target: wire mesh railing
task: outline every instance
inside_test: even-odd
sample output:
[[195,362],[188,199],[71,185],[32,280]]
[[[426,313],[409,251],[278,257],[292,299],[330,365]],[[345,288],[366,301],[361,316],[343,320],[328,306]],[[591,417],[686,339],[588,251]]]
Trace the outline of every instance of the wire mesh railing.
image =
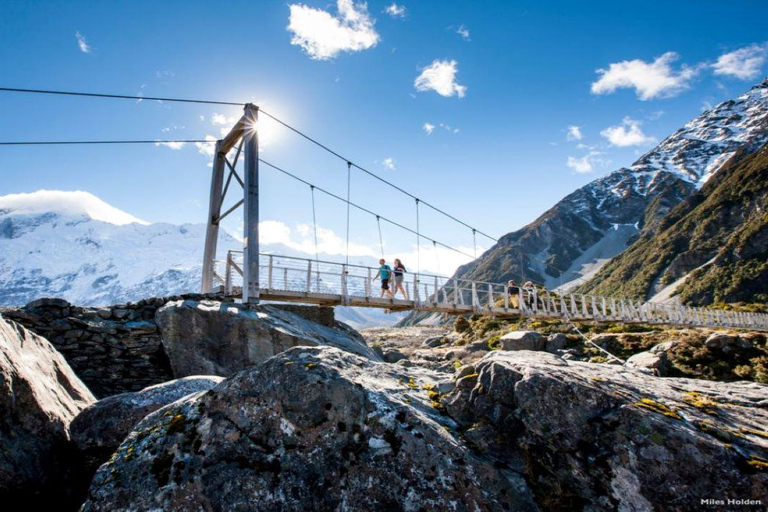
[[[558,293],[535,287],[522,287],[419,273],[403,274],[402,287],[395,289],[396,280],[392,274],[388,286],[393,295],[383,291],[377,278],[378,268],[319,260],[269,254],[261,254],[259,265],[259,288],[270,297],[345,305],[372,306],[453,313],[474,313],[494,315],[516,314],[533,317],[689,326],[768,329],[768,314],[732,311],[573,293]],[[226,261],[218,261],[214,277],[228,295],[237,295],[242,286],[242,251],[229,251]]]

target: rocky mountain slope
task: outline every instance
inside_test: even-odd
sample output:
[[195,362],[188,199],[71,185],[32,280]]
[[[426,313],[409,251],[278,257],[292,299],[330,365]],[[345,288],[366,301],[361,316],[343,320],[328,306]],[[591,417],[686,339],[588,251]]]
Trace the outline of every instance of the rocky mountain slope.
[[652,230],[648,230],[629,248],[610,262],[590,281],[580,287],[580,291],[604,294],[615,294],[642,299],[665,300],[675,299],[696,305],[718,302],[765,302],[768,298],[768,190],[768,144],[755,153],[735,157],[696,193],[681,203]]
[[745,153],[754,152],[768,140],[768,77],[740,97],[722,103],[695,118],[643,156],[628,168],[621,168],[584,186],[566,197],[528,226],[502,237],[497,244],[475,261],[460,268],[456,276],[489,281],[502,282],[512,278],[519,279],[524,275],[551,288],[564,285],[575,286],[593,276],[604,263],[621,252],[644,230],[651,229],[680,202],[700,188],[738,151]]

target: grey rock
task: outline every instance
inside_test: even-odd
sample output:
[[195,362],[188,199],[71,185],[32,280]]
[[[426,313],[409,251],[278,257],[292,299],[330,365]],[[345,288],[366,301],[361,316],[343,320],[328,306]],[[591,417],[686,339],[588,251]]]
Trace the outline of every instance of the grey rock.
[[525,350],[543,351],[546,347],[546,338],[537,332],[533,331],[513,331],[501,337],[500,340],[501,348],[508,351]]
[[481,452],[525,475],[528,482],[536,482],[537,500],[552,510],[572,509],[575,502],[580,510],[699,510],[703,496],[740,499],[747,497],[765,501],[768,496],[768,473],[753,470],[751,465],[768,458],[768,442],[763,433],[768,422],[768,409],[754,405],[768,399],[768,386],[751,383],[723,383],[671,378],[661,379],[617,366],[565,361],[551,354],[525,351],[511,352],[493,351],[475,364],[478,375],[474,382],[464,378],[442,401],[448,414],[464,428],[464,435]]
[[441,394],[446,394],[453,390],[456,385],[455,381],[449,380],[443,381],[436,383],[434,390]]
[[547,337],[546,344],[546,351],[552,353],[557,353],[557,351],[565,349],[568,343],[569,339],[565,334],[559,333],[555,333]]
[[665,353],[669,351],[676,346],[680,344],[680,340],[672,340],[670,341],[664,342],[654,346],[649,351],[655,354],[660,353]]
[[118,319],[124,319],[128,317],[130,313],[128,309],[117,308],[119,309],[114,309],[112,313],[113,318]]
[[193,375],[210,375],[229,376],[235,372],[263,361],[294,346],[306,346],[329,345],[378,361],[382,360],[355,331],[348,329],[327,327],[308,320],[299,315],[270,306],[247,307],[242,305],[212,301],[199,301],[186,300],[170,302],[157,311],[156,319],[175,378]]
[[751,348],[752,346],[750,341],[734,334],[730,334],[715,332],[708,337],[705,341],[705,346],[708,348],[725,352],[730,352],[736,350],[742,350]]
[[68,429],[71,421],[80,411],[96,399],[74,373],[65,360],[48,341],[17,324],[0,318],[0,425],[0,497],[13,496],[27,508],[46,507],[51,510],[74,505],[88,481],[81,481],[82,476],[74,448],[70,445]]
[[662,377],[668,375],[669,365],[669,361],[665,351],[659,351],[655,352],[651,351],[646,351],[634,355],[627,359],[626,364],[629,366],[647,370],[656,375]]
[[444,337],[442,336],[434,336],[425,339],[422,344],[423,346],[432,348],[437,347],[443,344],[444,342]]
[[396,363],[401,360],[407,359],[407,356],[400,351],[396,349],[389,349],[384,352],[383,358],[385,362],[390,363]]
[[42,298],[29,302],[26,306],[27,309],[31,309],[49,307],[66,308],[70,308],[70,303],[64,299],[54,298]]
[[222,381],[223,377],[209,376],[191,376],[148,387],[140,391],[116,395],[100,400],[84,409],[72,422],[70,428],[71,439],[84,455],[91,474],[112,455],[122,441],[144,417],[162,407],[191,394],[209,390]]
[[474,365],[464,365],[459,368],[456,373],[456,378],[459,379],[471,374],[475,374],[476,370]]
[[193,510],[488,510],[539,510],[524,479],[471,452],[446,431],[452,423],[432,408],[420,372],[381,363],[330,347],[296,347],[231,377],[211,391],[175,403],[145,418],[119,448],[114,457],[96,473],[83,512],[142,510],[184,511]]
[[487,338],[473,342],[466,346],[465,350],[472,353],[483,351],[489,351],[488,340]]

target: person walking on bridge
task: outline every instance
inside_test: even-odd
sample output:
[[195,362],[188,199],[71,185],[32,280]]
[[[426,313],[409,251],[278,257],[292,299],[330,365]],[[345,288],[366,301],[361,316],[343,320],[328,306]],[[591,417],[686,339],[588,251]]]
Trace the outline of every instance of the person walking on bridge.
[[383,298],[386,292],[389,298],[392,298],[392,293],[390,290],[389,285],[390,277],[392,272],[392,268],[388,265],[387,266],[386,262],[383,258],[378,261],[380,266],[376,275],[372,280],[381,279],[381,293],[380,297]]
[[405,300],[408,300],[408,294],[403,284],[404,280],[404,274],[406,270],[400,259],[396,258],[393,265],[394,287],[392,294],[393,298],[395,298],[398,290],[404,295]]
[[519,291],[520,289],[512,279],[508,281],[508,285],[507,290],[512,307],[515,309],[519,308]]

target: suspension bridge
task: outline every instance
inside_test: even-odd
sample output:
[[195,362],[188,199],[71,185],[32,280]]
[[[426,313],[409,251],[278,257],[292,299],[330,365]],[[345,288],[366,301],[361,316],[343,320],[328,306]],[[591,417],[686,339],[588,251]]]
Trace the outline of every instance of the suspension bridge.
[[[373,307],[396,311],[421,311],[455,315],[474,314],[508,317],[558,318],[570,321],[602,321],[677,326],[768,330],[768,314],[686,306],[677,304],[646,302],[624,298],[555,292],[535,286],[523,287],[422,273],[417,261],[417,271],[406,275],[400,294],[384,296],[374,280],[380,269],[349,263],[350,212],[352,208],[375,218],[381,239],[381,221],[388,222],[415,237],[418,261],[423,242],[461,253],[471,260],[477,258],[477,235],[497,241],[489,235],[355,163],[301,131],[253,104],[172,98],[161,98],[0,87],[0,92],[13,92],[102,98],[244,106],[244,113],[225,137],[216,141],[202,139],[179,141],[142,140],[79,141],[4,141],[0,146],[59,144],[164,144],[190,142],[215,144],[212,168],[201,289],[203,293],[221,291],[248,304],[256,304],[262,301],[295,302],[332,306]],[[315,258],[305,258],[259,252],[259,171],[263,165],[310,187],[315,245]],[[259,115],[264,115],[342,161],[347,171],[346,197],[331,192],[261,158],[259,152]],[[353,169],[364,173],[412,199],[415,206],[415,224],[411,227],[390,219],[352,201],[350,184]],[[322,193],[344,203],[346,207],[346,255],[344,262],[323,261],[319,259],[315,205],[315,192]],[[471,232],[475,251],[472,255],[422,234],[420,224],[420,208],[429,208]],[[243,251],[228,251],[224,260],[216,257],[221,221],[243,207]],[[235,203],[224,211],[225,200],[229,194],[235,195]]]

